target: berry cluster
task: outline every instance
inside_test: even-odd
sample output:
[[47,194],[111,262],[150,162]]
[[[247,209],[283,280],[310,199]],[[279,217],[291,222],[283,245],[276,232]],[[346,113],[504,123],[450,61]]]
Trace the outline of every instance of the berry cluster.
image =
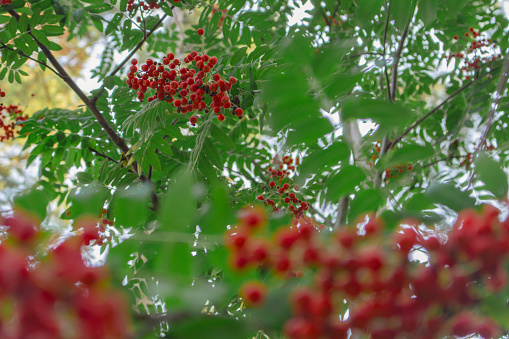
[[[344,21],[341,17],[339,13],[335,15],[337,16],[335,17],[329,14],[328,16],[323,18],[323,22],[326,24],[330,23],[331,24],[335,26],[337,26],[343,23]],[[337,17],[338,19],[335,18]]]
[[[408,171],[412,171],[413,170],[413,166],[410,162],[406,164],[400,164],[392,165],[391,168],[387,168],[383,171],[385,171],[385,180],[388,180],[392,178],[394,179],[399,177]],[[381,140],[378,140],[375,145],[374,151],[372,157],[371,156],[372,161],[369,162],[369,165],[371,166],[375,165],[372,162],[379,158],[379,154],[381,151]],[[393,143],[392,139],[390,142]]]
[[388,180],[392,178],[394,179],[397,178],[402,175],[407,171],[411,171],[413,170],[413,166],[411,163],[409,163],[405,164],[393,165],[389,168],[385,169],[385,180]]
[[[473,159],[474,153],[472,153],[468,152],[465,157],[465,161],[464,159],[460,164],[460,166],[466,166],[464,167],[468,170],[472,164],[473,163]],[[495,146],[491,145],[487,145],[486,147],[486,151],[491,151],[495,150]]]
[[71,237],[60,243],[41,259],[40,250],[42,238],[38,223],[26,215],[16,211],[13,216],[0,220],[0,224],[5,228],[7,236],[0,244],[0,303],[4,311],[0,320],[0,338],[125,338],[129,336],[130,326],[128,302],[123,295],[109,286],[108,273],[103,267],[89,267],[84,264],[81,254],[81,247],[86,241],[85,237]]
[[[24,115],[21,109],[17,106],[13,105],[5,106],[0,102],[0,131],[2,131],[0,134],[0,142],[12,139],[17,136],[19,131],[23,124],[18,124],[18,122],[24,121],[28,119],[28,116]],[[2,93],[5,95],[5,93],[0,91],[0,96],[2,96]]]
[[[151,89],[155,90],[154,94],[148,98],[149,102],[156,99],[166,101],[173,104],[177,111],[184,114],[197,111],[209,113],[209,109],[215,113],[219,121],[226,120],[223,109],[232,109],[232,113],[239,118],[243,118],[243,110],[237,106],[240,104],[237,99],[230,97],[229,91],[238,80],[232,76],[227,80],[223,79],[219,73],[212,72],[219,59],[214,56],[210,57],[206,54],[200,55],[195,51],[191,51],[182,61],[187,67],[178,60],[173,53],[168,53],[161,63],[155,62],[150,58],[138,69],[138,61],[133,59],[129,70],[127,83],[131,89],[138,91],[138,100],[143,101],[147,92]],[[193,126],[197,123],[198,117],[194,115],[189,119]]]
[[12,0],[0,0],[0,5],[8,5],[12,4]]
[[[273,271],[277,276],[290,277],[289,272],[294,272],[293,276],[302,277],[305,272],[312,274],[312,284],[296,288],[289,297],[294,316],[285,323],[284,332],[288,338],[304,339],[319,338],[347,339],[349,330],[364,333],[375,339],[403,337],[410,338],[435,338],[449,336],[463,337],[476,333],[485,338],[492,338],[500,334],[499,326],[491,320],[473,312],[480,309],[486,289],[495,293],[507,288],[507,273],[505,268],[509,261],[509,218],[500,223],[498,210],[492,206],[484,206],[481,213],[469,210],[461,211],[446,242],[420,229],[418,221],[406,220],[390,237],[389,242],[384,236],[382,222],[373,216],[368,216],[356,227],[339,229],[329,240],[319,237],[315,227],[308,223],[278,229],[270,240],[264,227],[266,218],[261,209],[246,209],[241,211],[238,226],[228,231],[225,243],[230,252],[230,261],[234,268],[241,270],[251,267],[263,267],[264,271]],[[256,306],[262,304],[266,295],[265,286],[248,282],[240,293],[248,305]],[[420,264],[408,262],[409,254],[418,249],[428,254],[429,262]],[[344,300],[349,301],[349,316],[343,319]],[[471,309],[471,314],[462,310]]]
[[[165,2],[165,0],[160,0],[151,2],[147,1],[133,0],[128,0],[127,5],[127,11],[130,12],[131,16],[134,16],[138,11],[139,9],[141,16],[137,16],[137,21],[140,22],[142,21],[142,16],[146,16],[149,14],[144,14],[155,9],[160,9],[161,3]],[[181,0],[173,0],[173,2],[177,3]]]
[[263,201],[265,205],[269,205],[272,206],[274,211],[277,211],[283,208],[285,208],[294,214],[295,218],[300,219],[303,215],[304,211],[308,210],[309,206],[307,202],[303,201],[297,197],[295,192],[298,190],[298,186],[293,184],[293,179],[289,178],[295,170],[295,165],[298,165],[299,159],[297,156],[295,164],[293,158],[289,156],[283,156],[281,160],[279,157],[274,158],[271,166],[266,169],[269,174],[269,184],[262,187],[262,191],[269,191],[264,195],[259,195],[256,199]]
[[[452,37],[455,42],[461,41],[464,43],[458,44],[460,50],[458,52],[449,54],[448,56],[444,55],[443,57],[449,59],[456,58],[462,60],[462,64],[461,71],[466,73],[465,78],[468,81],[474,73],[476,71],[483,65],[487,63],[501,58],[501,54],[497,54],[496,45],[492,40],[482,36],[480,32],[478,32],[472,27],[470,27],[468,32],[464,32],[464,38],[461,38],[456,35]],[[490,79],[492,75],[488,74],[486,78]]]

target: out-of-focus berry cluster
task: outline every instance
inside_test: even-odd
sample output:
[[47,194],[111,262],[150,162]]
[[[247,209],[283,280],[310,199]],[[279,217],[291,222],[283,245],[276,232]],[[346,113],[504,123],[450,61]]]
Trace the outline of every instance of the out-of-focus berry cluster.
[[[102,267],[90,267],[84,264],[81,252],[83,246],[90,242],[87,232],[67,239],[59,243],[45,255],[41,255],[42,236],[38,223],[25,214],[16,211],[12,217],[0,218],[0,223],[6,234],[0,245],[0,304],[4,311],[0,320],[0,337],[8,339],[35,338],[127,338],[130,333],[129,305],[123,294],[109,286],[108,271]],[[82,220],[77,226],[89,228],[89,221]]]
[[[16,137],[23,124],[18,124],[19,122],[27,120],[29,116],[23,115],[22,111],[19,106],[13,105],[5,105],[2,103],[0,103],[0,142],[12,139]],[[0,90],[0,97],[5,97],[5,92]]]
[[[481,66],[495,60],[499,59],[503,56],[497,52],[497,44],[470,26],[469,31],[465,32],[463,37],[453,36],[453,40],[456,44],[456,51],[444,56],[443,57],[449,60],[455,58],[461,60],[461,71],[464,75],[465,80],[469,80]],[[488,74],[486,78],[491,79],[491,74]]]
[[[395,338],[436,338],[450,336],[465,337],[476,333],[484,338],[493,338],[500,334],[500,327],[483,313],[483,297],[506,289],[508,281],[506,267],[509,262],[509,218],[501,222],[496,207],[485,205],[480,213],[470,210],[461,211],[446,241],[422,230],[417,221],[407,220],[389,236],[383,231],[383,223],[373,215],[368,215],[355,227],[338,229],[328,238],[320,237],[315,227],[305,222],[279,229],[270,235],[264,226],[267,218],[262,208],[249,208],[240,211],[238,226],[228,231],[224,242],[230,253],[230,262],[236,270],[259,269],[286,278],[311,274],[311,283],[295,288],[288,299],[294,314],[284,325],[285,336],[296,339],[327,338],[336,339],[347,338],[350,330],[363,333],[374,339]],[[257,281],[248,281],[241,288],[240,295],[248,306],[255,307],[263,304],[267,296],[267,287]],[[420,264],[409,262],[409,253],[419,249],[428,255],[428,262]],[[349,316],[345,317],[345,299],[348,303]],[[299,272],[292,275],[287,272]]]

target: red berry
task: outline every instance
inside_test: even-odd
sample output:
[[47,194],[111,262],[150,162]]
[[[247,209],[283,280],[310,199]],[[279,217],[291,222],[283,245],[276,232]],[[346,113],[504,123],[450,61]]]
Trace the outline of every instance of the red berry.
[[267,290],[266,286],[262,283],[258,281],[253,281],[249,282],[245,282],[242,286],[239,294],[243,299],[247,306],[254,307],[259,306],[265,302],[267,294]]
[[190,120],[190,123],[194,126],[197,122],[197,117],[195,116],[191,116],[189,122]]
[[239,211],[238,217],[239,219],[239,224],[246,226],[250,229],[254,229],[259,228],[264,225],[266,221],[266,217],[264,209],[260,207],[255,207],[253,208],[245,208]]
[[204,30],[201,28],[200,27],[197,31],[197,33],[200,37],[201,36],[204,34]]

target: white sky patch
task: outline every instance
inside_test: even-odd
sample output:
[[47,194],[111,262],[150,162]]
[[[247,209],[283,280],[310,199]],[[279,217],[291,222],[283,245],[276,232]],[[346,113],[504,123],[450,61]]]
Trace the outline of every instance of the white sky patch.
[[296,24],[302,24],[303,19],[312,17],[305,11],[311,10],[314,7],[310,1],[307,1],[305,4],[301,5],[301,7],[294,10],[291,17],[289,17],[288,25],[292,26]]

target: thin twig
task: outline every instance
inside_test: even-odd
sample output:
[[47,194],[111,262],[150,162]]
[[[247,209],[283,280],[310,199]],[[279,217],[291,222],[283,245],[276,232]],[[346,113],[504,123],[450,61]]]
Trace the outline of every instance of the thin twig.
[[503,94],[504,88],[507,82],[507,78],[509,70],[509,57],[506,56],[504,62],[501,74],[500,76],[500,80],[497,87],[497,92],[495,100],[491,106],[491,110],[490,115],[486,123],[486,128],[484,132],[481,137],[479,144],[475,152],[476,154],[486,146],[486,140],[490,129],[491,129],[496,111],[499,105],[499,102]]
[[[486,147],[486,140],[493,123],[495,114],[499,104],[500,99],[503,94],[504,88],[507,82],[507,74],[509,71],[509,58],[506,57],[503,64],[499,82],[497,87],[497,91],[496,96],[492,105],[491,104],[491,109],[490,114],[486,123],[486,127],[481,137],[478,145],[474,153],[474,155]],[[468,189],[470,188],[474,179],[475,173],[476,172],[472,171],[467,188]]]
[[[394,56],[393,62],[392,73],[392,85],[390,86],[389,99],[392,103],[396,98],[397,91],[398,73],[398,69],[401,58],[401,55],[405,45],[406,40],[408,35],[411,22],[410,18],[401,36],[398,48]],[[381,151],[379,155],[379,159],[384,156],[389,149],[389,144],[391,144],[389,136],[385,136],[382,142]],[[374,181],[374,186],[379,187],[382,182],[383,171],[377,171]],[[388,75],[386,72],[386,81],[388,82]],[[386,38],[386,32],[384,35],[384,41]],[[389,89],[389,82],[386,87]],[[387,18],[389,18],[389,13],[387,13]],[[387,70],[387,67],[384,68]],[[385,49],[385,43],[384,46]]]
[[445,158],[441,158],[433,161],[427,164],[423,165],[422,164],[422,168],[426,168],[434,165],[440,162],[447,161],[453,159],[457,159],[466,158],[467,156],[460,155],[454,156],[452,155]]
[[387,148],[389,149],[396,145],[399,142],[414,129],[424,121],[439,110],[442,107],[451,100],[467,88],[472,85],[475,81],[471,81],[465,84],[452,94],[444,100],[438,105],[414,123],[409,127],[399,136],[395,138],[393,142],[389,144]]
[[[109,160],[114,163],[119,164],[120,162],[110,157],[105,154],[98,151],[90,147],[88,147],[90,151],[97,155],[98,156],[102,157]],[[128,172],[135,174],[137,174],[132,169],[128,168]]]
[[390,86],[388,73],[387,69],[386,52],[387,35],[390,18],[390,6],[389,6],[386,1],[386,19],[384,31],[383,44],[383,50],[384,70],[385,78],[387,90],[388,99],[390,100],[391,96],[391,90]]
[[331,23],[329,19],[324,12],[321,6],[319,6],[320,13],[321,13],[326,23],[329,28],[330,31],[331,28]]
[[6,48],[12,51],[15,51],[17,54],[27,58],[41,65],[46,67],[56,74],[58,76],[62,78],[62,76],[54,69],[50,66],[45,63],[31,57],[25,54],[18,50],[15,50],[9,46],[2,42],[1,44]]
[[113,158],[101,152],[96,150],[91,147],[88,147],[90,151],[99,156],[107,159],[113,162],[118,164],[120,162]]
[[[155,25],[147,35],[146,33],[144,37],[135,47],[109,75],[112,76],[116,75],[133,56],[143,45],[146,41],[155,31],[162,23],[167,16],[165,13],[161,18]],[[95,104],[104,91],[105,87],[104,82],[93,97],[92,96],[91,102]],[[171,6],[172,10],[176,6]]]
[[398,69],[401,57],[402,52],[404,48],[405,42],[409,32],[410,25],[410,21],[409,21],[406,26],[401,38],[398,48],[394,57],[392,75],[391,97],[391,101],[394,101],[396,97],[397,91],[398,73]]
[[350,59],[352,59],[366,55],[371,55],[382,56],[385,54],[378,52],[363,52],[353,55],[347,57]]

